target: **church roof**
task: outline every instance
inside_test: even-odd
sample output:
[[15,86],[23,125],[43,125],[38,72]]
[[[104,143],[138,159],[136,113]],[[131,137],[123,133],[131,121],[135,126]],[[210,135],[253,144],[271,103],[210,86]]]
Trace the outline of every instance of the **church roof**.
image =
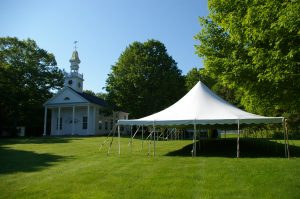
[[79,92],[78,92],[73,89],[69,87],[71,89],[79,95],[91,103],[99,105],[106,108],[115,108],[108,103],[108,102],[103,99],[87,93],[81,92],[83,93]]

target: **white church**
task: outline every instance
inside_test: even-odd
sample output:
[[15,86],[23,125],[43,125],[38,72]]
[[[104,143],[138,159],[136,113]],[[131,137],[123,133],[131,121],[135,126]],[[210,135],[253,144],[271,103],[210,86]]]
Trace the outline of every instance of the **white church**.
[[[65,73],[64,88],[62,89],[45,103],[44,104],[45,111],[44,120],[44,130],[43,135],[49,134],[49,130],[51,135],[101,135],[108,134],[119,119],[128,119],[128,113],[120,111],[114,111],[112,106],[102,99],[84,92],[83,91],[83,74],[78,73],[80,61],[76,47],[70,60],[71,65],[70,68],[71,69],[70,73]],[[49,110],[51,113],[51,117],[47,119]],[[48,122],[50,118],[52,122]]]

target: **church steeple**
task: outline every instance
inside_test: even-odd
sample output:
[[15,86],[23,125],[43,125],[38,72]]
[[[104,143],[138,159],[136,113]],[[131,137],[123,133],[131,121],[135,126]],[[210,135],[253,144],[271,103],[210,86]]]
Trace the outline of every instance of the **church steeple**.
[[80,74],[78,73],[80,61],[76,45],[77,41],[74,42],[75,45],[74,50],[72,54],[71,59],[69,60],[71,64],[70,67],[70,73],[66,73],[65,76],[65,84],[63,85],[70,87],[75,90],[79,92],[82,92],[83,90],[83,74]]

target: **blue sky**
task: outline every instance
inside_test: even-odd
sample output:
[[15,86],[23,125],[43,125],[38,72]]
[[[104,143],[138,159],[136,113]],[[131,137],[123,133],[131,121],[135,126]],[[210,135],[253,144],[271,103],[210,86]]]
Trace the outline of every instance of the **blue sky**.
[[202,61],[195,53],[194,45],[199,43],[193,37],[199,32],[201,28],[198,21],[198,16],[208,16],[208,11],[207,0],[47,0],[0,0],[0,37],[4,37],[8,36],[23,39],[31,38],[37,42],[38,46],[54,54],[59,68],[64,69],[69,73],[69,60],[74,48],[73,41],[78,41],[78,50],[81,61],[79,72],[84,74],[84,89],[92,90],[95,92],[103,92],[102,87],[104,87],[106,78],[111,69],[111,65],[115,64],[121,54],[129,44],[135,41],[145,42],[149,39],[155,39],[164,43],[169,53],[178,64],[178,68],[185,74],[193,67],[202,67]]

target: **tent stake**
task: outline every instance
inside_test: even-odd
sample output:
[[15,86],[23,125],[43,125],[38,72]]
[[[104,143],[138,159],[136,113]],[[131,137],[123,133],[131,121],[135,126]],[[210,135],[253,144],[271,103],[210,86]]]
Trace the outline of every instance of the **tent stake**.
[[240,124],[238,119],[238,131],[237,144],[237,158],[241,157],[240,156],[239,142],[240,136]]

